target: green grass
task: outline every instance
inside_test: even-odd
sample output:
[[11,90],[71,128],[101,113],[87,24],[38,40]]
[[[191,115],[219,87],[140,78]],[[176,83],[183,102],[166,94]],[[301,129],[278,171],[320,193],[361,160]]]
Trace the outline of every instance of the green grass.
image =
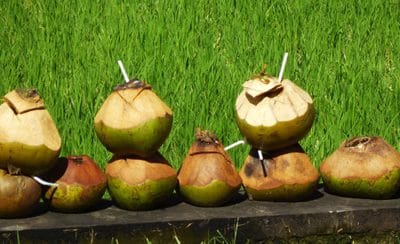
[[[284,51],[290,52],[284,77],[292,80],[312,95],[317,111],[317,117],[310,133],[301,143],[316,166],[337,147],[342,140],[358,135],[379,135],[400,150],[400,66],[399,62],[400,38],[399,0],[321,1],[301,0],[279,1],[189,1],[111,1],[81,0],[39,1],[27,0],[16,1],[6,0],[0,3],[0,95],[18,87],[37,87],[57,125],[63,140],[62,155],[75,154],[89,154],[103,167],[111,156],[97,139],[93,127],[93,118],[112,88],[123,81],[116,60],[122,59],[130,76],[146,80],[153,86],[154,90],[174,111],[173,130],[160,150],[175,167],[179,167],[192,141],[195,127],[213,130],[226,145],[242,138],[234,120],[234,103],[244,81],[261,70],[262,64],[267,63],[269,73],[277,75]],[[237,166],[241,165],[250,147],[245,146],[229,151]]]

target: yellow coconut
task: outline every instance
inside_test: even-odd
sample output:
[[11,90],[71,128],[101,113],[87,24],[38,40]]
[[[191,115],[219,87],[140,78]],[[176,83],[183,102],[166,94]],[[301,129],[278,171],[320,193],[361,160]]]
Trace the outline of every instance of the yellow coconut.
[[51,168],[55,163],[61,148],[61,139],[57,129],[41,98],[34,89],[21,90],[14,90],[5,95],[4,99],[4,103],[0,105],[0,167],[6,169],[10,165],[19,168],[23,173],[30,174],[40,174]]
[[107,149],[115,154],[133,154],[145,157],[153,155],[159,148],[168,136],[172,125],[172,110],[154,93],[149,85],[142,81],[133,80],[116,87],[112,93],[106,99],[95,117],[94,121],[96,133],[100,140]]
[[242,134],[253,147],[266,151],[279,149],[296,143],[304,137],[309,131],[313,123],[315,113],[312,99],[308,93],[291,81],[286,79],[279,83],[278,78],[266,75],[263,70],[261,74],[254,77],[243,84],[243,90],[238,97],[236,101],[236,121]]

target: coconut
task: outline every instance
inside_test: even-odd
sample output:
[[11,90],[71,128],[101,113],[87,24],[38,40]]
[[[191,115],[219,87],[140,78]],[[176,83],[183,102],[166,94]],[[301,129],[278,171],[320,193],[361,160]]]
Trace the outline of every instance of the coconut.
[[266,153],[263,153],[263,157],[261,161],[257,152],[259,150],[252,148],[240,171],[240,175],[243,181],[243,184],[250,200],[286,201],[298,201],[306,199],[312,195],[316,190],[318,186],[319,176],[318,172],[308,157],[299,144],[295,144],[286,148]]
[[183,162],[178,174],[179,190],[185,201],[198,206],[210,207],[219,206],[229,201],[241,186],[241,180],[229,155],[226,153],[222,144],[212,132],[198,130],[196,133],[196,141],[192,144],[186,157]]
[[34,89],[23,90],[19,89],[10,92],[4,96],[4,103],[0,105],[0,167],[6,169],[10,165],[19,168],[24,174],[40,174],[51,168],[55,163],[61,148],[61,139],[57,129],[41,98]]
[[122,85],[117,86],[104,102],[94,119],[95,129],[98,137],[104,146],[111,152],[115,154],[133,154],[145,157],[152,155],[156,152],[168,136],[172,125],[172,111],[152,90],[144,81],[132,80]]
[[59,158],[58,162],[55,167],[48,172],[47,181],[56,182],[57,186],[51,186],[45,191],[44,198],[48,205],[54,210],[61,212],[81,212],[93,207],[100,202],[106,190],[107,180],[105,173],[100,168],[93,159],[86,155],[80,156],[72,156]]
[[172,195],[176,186],[177,181],[176,176],[176,172],[170,165],[166,159],[161,154],[157,153],[152,156],[145,158],[136,155],[124,156],[114,156],[107,165],[105,170],[108,181],[108,191],[113,201],[121,208],[129,210],[147,210],[156,208],[165,204]]
[[385,199],[393,197],[399,188],[400,180],[400,153],[397,151],[381,137],[374,137],[360,136],[342,142],[338,149],[325,159],[320,166],[321,175],[324,182],[325,189],[330,192],[335,194],[352,197],[379,199]]
[[260,74],[247,81],[243,85],[243,90],[238,97],[236,101],[236,121],[241,133],[252,146],[263,151],[269,151],[279,149],[296,143],[304,137],[309,131],[313,123],[315,113],[312,99],[309,94],[289,80],[278,81],[278,78],[266,75],[263,70]]
[[17,171],[13,172],[1,169],[0,170],[0,218],[10,218],[25,217],[33,213],[37,206],[38,206],[41,194],[41,188],[39,184],[34,180],[30,177],[21,174]]

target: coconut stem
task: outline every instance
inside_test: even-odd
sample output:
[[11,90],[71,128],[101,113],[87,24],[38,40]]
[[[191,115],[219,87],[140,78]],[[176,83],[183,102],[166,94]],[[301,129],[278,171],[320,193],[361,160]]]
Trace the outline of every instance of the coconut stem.
[[32,176],[32,178],[40,184],[46,186],[52,186],[57,187],[58,185],[57,183],[53,183],[46,181],[42,179],[37,176]]
[[231,144],[230,145],[225,147],[224,150],[227,151],[237,146],[245,143],[245,142],[244,140],[240,140],[236,142]]
[[289,53],[285,52],[283,58],[281,67],[278,78],[278,82],[281,82],[283,77],[283,75],[285,68],[287,60],[288,54]]
[[267,177],[267,169],[265,168],[263,154],[261,150],[256,151],[258,152],[258,158],[259,156],[260,163],[262,167],[264,177]]
[[120,68],[122,74],[126,83],[129,82],[129,78],[127,74],[125,69],[121,60],[118,60],[118,64]]

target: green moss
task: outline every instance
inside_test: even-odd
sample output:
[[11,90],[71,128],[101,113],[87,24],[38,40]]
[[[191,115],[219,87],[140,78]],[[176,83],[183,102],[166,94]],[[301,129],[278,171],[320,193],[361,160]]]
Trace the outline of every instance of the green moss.
[[384,199],[391,198],[396,192],[400,184],[400,169],[396,169],[376,179],[342,179],[336,178],[322,173],[322,178],[324,182],[326,189],[330,192],[334,194],[352,197],[368,198],[377,199]]
[[263,190],[257,190],[250,187],[246,187],[246,191],[248,195],[250,200],[273,201],[300,201],[305,199],[311,196],[317,189],[318,184],[318,180],[307,184],[297,184],[283,185],[279,187],[273,189]]
[[219,206],[225,203],[230,200],[240,187],[241,186],[233,187],[219,180],[213,180],[211,183],[205,186],[194,186],[192,185],[180,186],[180,192],[186,202],[188,202],[194,205],[206,207],[212,207]]
[[130,153],[144,157],[151,155],[156,152],[168,136],[172,126],[172,116],[167,115],[167,116],[158,118],[148,121],[137,127],[124,129],[117,129],[105,126],[102,122],[95,124],[95,128],[97,135],[104,146],[110,151],[117,154],[124,153],[122,154]]
[[114,202],[120,207],[124,209],[133,210],[148,210],[153,209],[160,206],[171,197],[174,190],[176,186],[177,181],[175,176],[159,180],[146,180],[144,184],[130,185],[123,181],[118,178],[108,177],[108,190],[111,197]]

